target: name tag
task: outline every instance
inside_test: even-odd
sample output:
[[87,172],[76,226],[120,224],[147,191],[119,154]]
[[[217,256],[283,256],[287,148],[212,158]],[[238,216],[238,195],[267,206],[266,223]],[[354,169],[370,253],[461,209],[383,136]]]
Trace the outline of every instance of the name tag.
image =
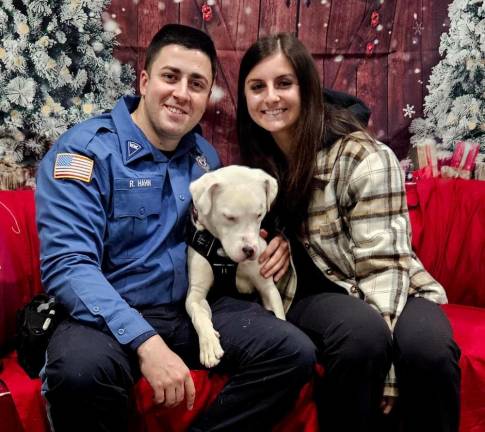
[[152,179],[130,179],[128,182],[128,187],[131,188],[143,188],[152,187]]
[[161,188],[162,182],[162,178],[151,177],[153,178],[131,178],[115,179],[115,189],[120,190],[145,189],[156,188]]

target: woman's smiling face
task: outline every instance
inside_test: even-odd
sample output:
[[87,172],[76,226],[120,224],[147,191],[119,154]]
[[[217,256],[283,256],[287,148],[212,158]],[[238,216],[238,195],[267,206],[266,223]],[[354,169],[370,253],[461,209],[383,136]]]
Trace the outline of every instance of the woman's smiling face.
[[[245,95],[249,114],[255,123],[272,134],[279,147],[287,147],[289,143],[296,123],[301,111],[301,100],[298,80],[293,67],[282,52],[277,52],[258,63],[249,73],[245,81]],[[285,153],[289,149],[281,148]]]

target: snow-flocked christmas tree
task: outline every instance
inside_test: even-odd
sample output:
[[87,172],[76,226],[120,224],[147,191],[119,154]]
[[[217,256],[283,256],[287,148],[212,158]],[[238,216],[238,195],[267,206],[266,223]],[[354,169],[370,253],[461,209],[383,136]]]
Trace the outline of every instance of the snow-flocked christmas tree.
[[410,130],[413,135],[410,142],[415,145],[428,138],[438,138],[441,142],[440,147],[444,150],[453,150],[456,142],[461,140],[480,143],[480,152],[485,153],[485,0],[454,0],[449,7],[450,30],[441,36],[439,51],[443,58],[433,69],[427,86],[429,93],[425,98],[424,107],[425,119],[419,118],[411,122]]
[[110,0],[2,0],[0,7],[0,159],[4,170],[30,164],[41,158],[52,142],[72,125],[103,111],[111,109],[117,98],[132,91],[133,71],[130,66],[120,64],[111,54],[115,44],[116,28],[108,16],[103,25],[102,15]]

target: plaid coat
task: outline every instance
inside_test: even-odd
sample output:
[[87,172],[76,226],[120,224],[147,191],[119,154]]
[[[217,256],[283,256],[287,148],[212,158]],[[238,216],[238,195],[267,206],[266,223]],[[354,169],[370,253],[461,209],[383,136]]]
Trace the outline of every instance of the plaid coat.
[[[399,162],[391,149],[361,133],[355,133],[318,153],[313,185],[314,190],[305,225],[299,237],[313,261],[326,277],[346,290],[351,295],[362,299],[376,309],[384,318],[392,330],[409,296],[422,297],[438,303],[447,303],[446,295],[442,286],[427,273],[411,249],[410,226],[404,185]],[[279,285],[286,309],[291,305],[296,289],[296,275],[294,271],[288,273]],[[397,395],[394,376],[391,372],[386,390],[387,395]]]

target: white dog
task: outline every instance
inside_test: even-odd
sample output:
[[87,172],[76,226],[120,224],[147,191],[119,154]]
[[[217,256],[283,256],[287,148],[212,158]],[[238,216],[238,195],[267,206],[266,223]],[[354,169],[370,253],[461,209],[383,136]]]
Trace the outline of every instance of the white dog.
[[[274,312],[277,317],[284,320],[285,316],[281,297],[271,277],[267,279],[260,275],[259,255],[266,248],[266,242],[260,237],[260,224],[277,194],[277,181],[262,170],[233,165],[208,173],[190,184],[194,207],[192,218],[195,226],[194,234],[206,230],[220,241],[224,253],[237,265],[236,282],[237,290],[241,293],[251,293],[256,289],[261,296],[264,307]],[[207,367],[212,367],[218,364],[224,353],[219,340],[219,334],[213,327],[211,310],[206,297],[214,281],[214,273],[208,259],[189,245],[188,254],[189,288],[185,304],[199,338],[200,354],[200,362]]]

